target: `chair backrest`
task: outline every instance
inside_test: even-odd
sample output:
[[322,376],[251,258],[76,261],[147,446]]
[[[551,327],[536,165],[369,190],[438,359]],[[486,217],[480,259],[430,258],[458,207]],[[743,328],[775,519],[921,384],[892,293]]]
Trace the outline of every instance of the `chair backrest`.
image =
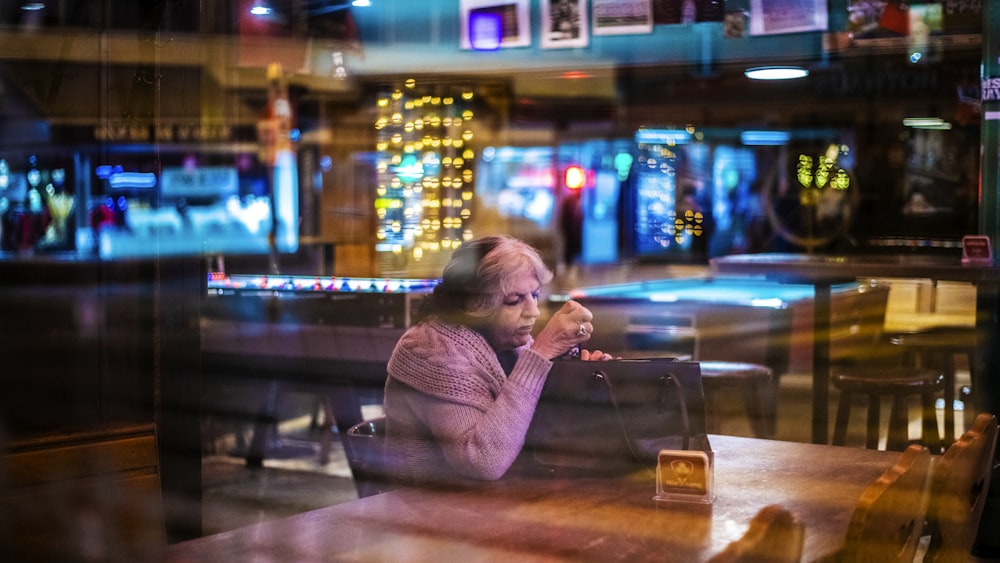
[[835,292],[831,297],[830,326],[830,358],[835,361],[856,361],[862,357],[867,363],[874,359],[885,360],[892,360],[883,356],[889,351],[883,344],[883,330],[888,307],[890,284],[870,281],[868,283],[859,285],[858,290],[849,292]]
[[2,460],[3,489],[0,493],[0,561],[46,560],[157,561],[162,559],[166,546],[166,530],[162,499],[155,427],[153,423],[126,423],[16,438],[8,444]]
[[976,538],[990,483],[999,423],[993,414],[983,413],[976,418],[971,428],[947,449],[935,467],[928,517],[931,539],[926,559],[934,562],[967,561]]
[[761,509],[752,519],[747,530],[741,538],[732,542],[722,551],[711,558],[708,563],[797,563],[801,561],[804,538],[803,526],[790,511],[779,505],[768,505]]
[[625,343],[625,353],[634,352],[645,353],[647,358],[650,352],[656,352],[681,359],[695,360],[699,358],[699,337],[695,322],[695,315],[642,314],[630,316],[624,333]]
[[932,458],[926,447],[912,444],[904,451],[896,462],[866,488],[854,510],[845,539],[845,544],[838,557],[838,561],[865,563],[877,561],[881,563],[900,562],[912,563],[921,538],[928,507],[931,480]]
[[348,461],[359,497],[362,498],[382,492],[388,488],[388,475],[384,468],[384,446],[386,417],[378,417],[363,421],[350,428],[347,433],[346,445]]

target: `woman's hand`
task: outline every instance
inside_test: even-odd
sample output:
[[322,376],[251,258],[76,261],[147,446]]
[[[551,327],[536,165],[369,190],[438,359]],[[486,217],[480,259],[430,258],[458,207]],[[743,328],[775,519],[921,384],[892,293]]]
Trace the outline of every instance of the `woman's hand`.
[[585,349],[580,351],[580,359],[587,361],[606,361],[610,360],[615,359],[611,354],[605,353],[599,350],[590,351]]
[[570,300],[565,303],[552,317],[535,338],[531,348],[544,357],[551,360],[564,354],[573,348],[589,340],[594,328],[592,323],[593,315],[587,308],[577,302]]

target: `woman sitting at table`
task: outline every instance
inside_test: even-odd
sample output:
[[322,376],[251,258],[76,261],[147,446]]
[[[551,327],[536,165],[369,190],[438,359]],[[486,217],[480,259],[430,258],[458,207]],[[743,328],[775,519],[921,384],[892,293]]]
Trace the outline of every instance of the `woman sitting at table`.
[[[401,484],[440,483],[463,478],[497,480],[507,472],[520,452],[552,360],[567,353],[589,339],[593,329],[591,312],[574,300],[564,304],[534,338],[531,333],[540,314],[538,299],[542,286],[553,278],[535,248],[508,236],[489,236],[465,243],[453,255],[432,295],[423,304],[414,323],[399,340],[389,361],[384,404],[386,419],[386,463],[393,480]],[[607,354],[582,350],[581,359],[611,359]]]

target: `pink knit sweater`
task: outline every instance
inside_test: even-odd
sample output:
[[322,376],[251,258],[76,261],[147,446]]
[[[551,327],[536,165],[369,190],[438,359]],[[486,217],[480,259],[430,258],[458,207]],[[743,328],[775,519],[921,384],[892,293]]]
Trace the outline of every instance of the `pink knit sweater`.
[[505,375],[495,352],[480,334],[468,328],[433,319],[411,327],[398,342],[389,361],[384,406],[387,419],[386,454],[394,477],[404,483],[447,482],[457,478],[496,480],[504,475],[520,452],[546,377],[553,363],[524,346],[516,350],[518,358],[509,378]]

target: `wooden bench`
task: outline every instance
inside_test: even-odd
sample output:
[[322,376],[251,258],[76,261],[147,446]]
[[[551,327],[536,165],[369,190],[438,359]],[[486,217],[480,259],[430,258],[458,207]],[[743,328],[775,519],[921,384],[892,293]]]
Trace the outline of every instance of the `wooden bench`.
[[155,427],[154,423],[122,423],[19,437],[8,443],[0,471],[0,559],[11,561],[59,561],[82,560],[120,561],[151,561],[161,559],[167,545]]

